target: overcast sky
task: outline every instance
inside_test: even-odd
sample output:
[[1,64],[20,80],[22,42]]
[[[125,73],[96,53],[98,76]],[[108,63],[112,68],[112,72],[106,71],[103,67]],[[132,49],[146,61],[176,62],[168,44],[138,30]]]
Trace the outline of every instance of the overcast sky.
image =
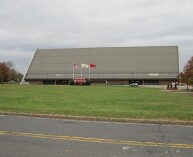
[[90,47],[121,47],[144,46],[179,46],[180,68],[181,70],[190,57],[193,56],[193,0],[0,0],[0,61],[13,61],[20,72],[25,73],[34,54],[37,48],[67,48]]

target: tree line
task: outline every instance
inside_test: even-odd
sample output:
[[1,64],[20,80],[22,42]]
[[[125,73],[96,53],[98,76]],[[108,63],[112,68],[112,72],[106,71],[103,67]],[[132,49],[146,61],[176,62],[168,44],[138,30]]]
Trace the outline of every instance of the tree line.
[[0,62],[0,83],[5,83],[16,82],[20,82],[22,80],[23,74],[22,74],[15,69],[15,66],[13,62],[9,61],[5,62]]
[[188,61],[186,65],[185,64],[183,72],[179,73],[178,78],[180,83],[185,83],[187,86],[187,90],[189,85],[190,86],[193,86],[193,55]]

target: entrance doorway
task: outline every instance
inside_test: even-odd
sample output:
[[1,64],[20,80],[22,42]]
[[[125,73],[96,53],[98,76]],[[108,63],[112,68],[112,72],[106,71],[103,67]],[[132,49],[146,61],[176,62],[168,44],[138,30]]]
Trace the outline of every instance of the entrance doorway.
[[143,84],[143,80],[129,80],[129,84],[136,83],[139,85],[142,85]]

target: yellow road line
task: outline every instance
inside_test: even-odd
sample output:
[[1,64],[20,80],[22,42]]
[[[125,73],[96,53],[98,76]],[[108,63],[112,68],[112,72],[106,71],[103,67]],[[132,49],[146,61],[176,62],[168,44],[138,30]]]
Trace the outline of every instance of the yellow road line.
[[181,144],[169,143],[151,142],[142,142],[138,141],[124,140],[104,139],[100,138],[88,138],[84,137],[66,136],[56,135],[42,134],[28,133],[16,132],[0,131],[0,135],[18,136],[30,137],[35,138],[44,138],[49,139],[62,140],[71,141],[88,142],[99,143],[116,144],[123,144],[130,145],[143,146],[160,147],[165,147],[182,148],[186,149],[190,148],[193,148],[193,144]]

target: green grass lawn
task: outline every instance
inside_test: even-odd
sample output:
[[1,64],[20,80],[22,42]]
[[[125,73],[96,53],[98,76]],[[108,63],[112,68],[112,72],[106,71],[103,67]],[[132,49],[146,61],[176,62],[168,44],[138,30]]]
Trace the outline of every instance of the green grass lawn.
[[149,119],[166,119],[164,120],[172,119],[189,120],[193,120],[193,95],[180,93],[167,92],[160,89],[146,88],[137,88],[125,86],[47,86],[39,85],[41,86],[31,85],[28,86],[24,85],[23,86],[17,85],[0,85],[0,111],[19,112],[25,113],[46,114],[68,115],[79,116],[109,117],[112,118],[126,118]]

